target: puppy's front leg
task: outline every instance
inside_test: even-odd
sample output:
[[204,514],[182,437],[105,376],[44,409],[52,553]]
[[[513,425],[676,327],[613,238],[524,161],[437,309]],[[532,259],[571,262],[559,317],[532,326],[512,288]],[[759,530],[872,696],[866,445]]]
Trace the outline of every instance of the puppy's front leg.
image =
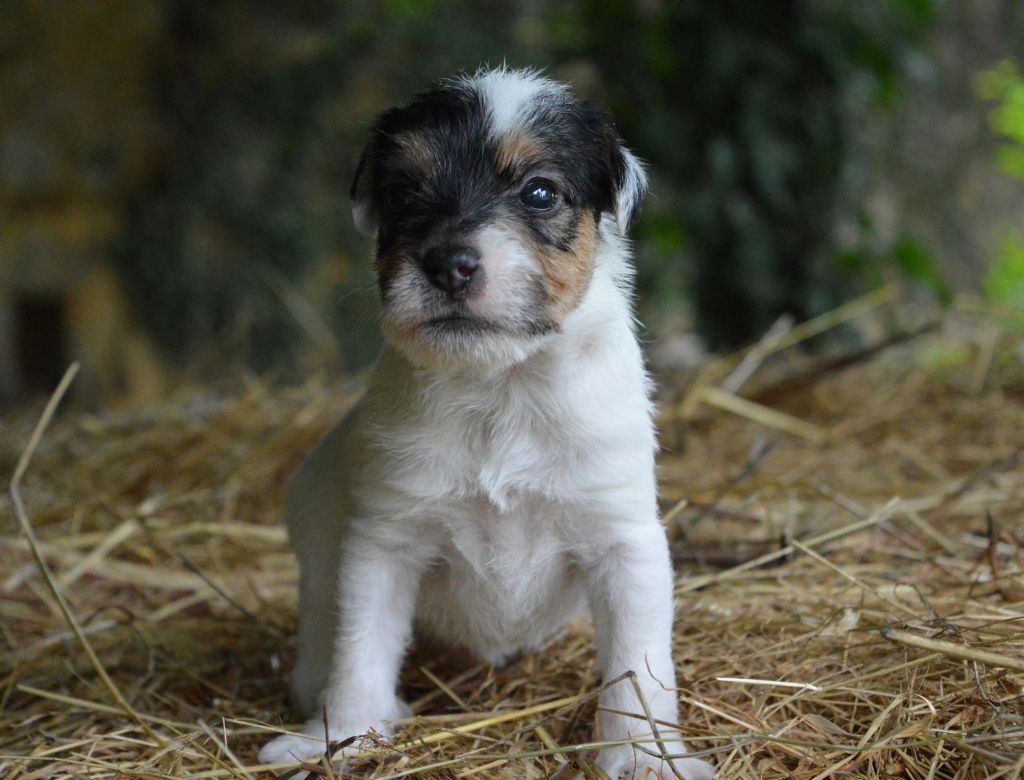
[[[672,573],[666,539],[660,524],[650,523],[648,527],[631,528],[585,567],[585,579],[594,622],[598,667],[604,682],[631,671],[636,674],[639,687],[655,721],[674,724],[678,722],[678,707],[675,691],[675,674],[671,652],[673,612],[672,597]],[[643,707],[632,682],[624,679],[601,694],[597,738],[603,742],[637,738],[646,749],[659,753],[648,721],[610,711],[643,714]],[[602,749],[597,762],[613,778],[643,778],[648,768],[666,780],[676,776],[666,762],[628,745]],[[695,759],[677,759],[672,762],[686,780],[711,780],[715,770],[708,763]],[[668,754],[679,754],[686,749],[675,729],[658,724],[658,731]]]
[[[397,698],[396,689],[401,660],[410,638],[415,603],[421,574],[427,559],[423,548],[413,551],[406,546],[358,536],[344,538],[340,559],[338,608],[339,615],[327,688],[323,695],[330,741],[338,741],[373,729],[386,737],[392,733],[391,721],[409,715],[408,708]],[[323,718],[313,718],[305,725],[302,735],[283,735],[266,744],[258,755],[262,763],[277,763],[315,758],[325,752]],[[312,616],[299,616],[304,621]]]

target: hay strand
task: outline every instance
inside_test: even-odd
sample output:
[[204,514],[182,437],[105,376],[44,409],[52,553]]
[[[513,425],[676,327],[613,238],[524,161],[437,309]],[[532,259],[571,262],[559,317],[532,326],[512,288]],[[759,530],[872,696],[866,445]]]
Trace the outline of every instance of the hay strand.
[[158,746],[163,747],[164,741],[135,710],[124,697],[118,687],[110,677],[81,628],[43,556],[31,522],[28,516],[20,491],[21,483],[37,448],[57,409],[78,372],[79,364],[74,362],[66,371],[50,398],[17,464],[9,485],[9,492],[15,513],[32,553],[37,566],[68,627],[73,633],[81,649],[111,695],[125,714],[141,727]]
[[[998,338],[977,341],[990,325],[981,318],[972,328],[931,326],[846,363],[777,351],[751,357],[733,379],[747,399],[828,433],[820,442],[702,402],[683,437],[659,456],[659,479],[677,572],[674,643],[681,722],[652,726],[681,732],[690,751],[715,763],[719,780],[906,777],[916,780],[983,780],[1021,776],[1023,763],[1024,542],[1024,374],[1010,320],[1000,321]],[[590,626],[584,620],[544,648],[499,669],[420,646],[403,669],[401,689],[417,716],[404,720],[392,743],[369,736],[345,769],[329,764],[259,766],[256,750],[275,734],[294,729],[285,686],[294,651],[296,566],[279,523],[286,480],[320,435],[358,399],[360,382],[311,383],[277,390],[254,381],[232,394],[201,387],[158,407],[131,414],[49,415],[44,437],[37,413],[5,419],[0,453],[17,477],[14,495],[0,497],[0,516],[11,516],[11,533],[0,538],[0,731],[0,776],[7,778],[191,778],[352,777],[485,780],[581,776],[600,779],[593,730],[599,690]],[[700,383],[718,390],[741,358],[709,364]],[[31,536],[20,531],[17,502],[31,498]],[[83,639],[130,709],[122,707],[81,644]],[[72,609],[66,620],[37,556]],[[662,755],[654,733],[635,747]],[[662,382],[668,401],[687,390]],[[627,717],[650,720],[640,702]],[[163,748],[135,718],[163,737]]]
[[815,443],[822,443],[827,439],[827,433],[817,426],[795,417],[731,394],[718,388],[709,386],[704,388],[700,396],[703,401],[738,416],[750,419],[767,427],[796,435]]
[[888,640],[906,645],[931,651],[942,655],[1024,673],[1024,659],[1013,657],[979,648],[973,648],[955,644],[948,641],[919,636],[905,631],[886,626],[880,630],[881,635]]

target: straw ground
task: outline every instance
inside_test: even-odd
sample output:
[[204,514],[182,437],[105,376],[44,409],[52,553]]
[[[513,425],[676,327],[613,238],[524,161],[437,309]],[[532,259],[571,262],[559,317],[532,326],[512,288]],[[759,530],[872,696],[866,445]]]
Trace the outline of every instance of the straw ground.
[[[663,379],[661,485],[678,574],[676,648],[684,730],[691,748],[707,753],[723,778],[1014,778],[1024,773],[1024,390],[1017,338],[1005,323],[961,313],[896,336],[879,313],[894,297],[885,292],[803,330],[782,328],[748,352],[709,363],[698,375]],[[256,382],[231,395],[193,393],[141,414],[60,414],[32,450],[27,445],[39,411],[8,418],[0,444],[0,468],[16,476],[12,497],[0,503],[0,777],[257,778],[273,775],[256,764],[256,749],[275,731],[288,727],[285,683],[294,632],[295,565],[278,522],[286,479],[320,434],[359,396],[358,381],[280,390]],[[417,648],[406,665],[401,684],[417,715],[391,744],[365,738],[365,756],[342,770],[327,763],[291,769],[295,777],[523,778],[597,776],[589,763],[597,687],[589,625],[581,624],[543,650],[499,670],[429,648]],[[799,357],[797,342],[850,318],[875,317],[875,347],[836,359]]]

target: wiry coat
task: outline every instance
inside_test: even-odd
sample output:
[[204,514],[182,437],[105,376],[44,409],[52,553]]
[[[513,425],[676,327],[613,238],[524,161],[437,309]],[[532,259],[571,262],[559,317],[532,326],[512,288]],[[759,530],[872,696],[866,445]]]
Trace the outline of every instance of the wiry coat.
[[[323,753],[320,705],[326,705],[332,735],[339,739],[373,729],[390,734],[388,721],[407,714],[395,691],[399,667],[414,628],[498,664],[514,652],[535,650],[589,606],[594,619],[599,669],[606,680],[633,670],[655,718],[673,724],[678,718],[671,653],[672,579],[667,543],[658,518],[654,472],[655,441],[649,391],[631,312],[632,270],[624,234],[646,185],[642,167],[620,143],[606,115],[574,100],[564,87],[525,72],[495,71],[451,83],[380,120],[385,130],[368,148],[354,191],[357,223],[377,236],[387,346],[362,402],[317,446],[292,484],[287,510],[290,535],[301,562],[298,657],[293,676],[293,699],[310,721],[306,736],[282,736],[261,750],[261,760],[275,762]],[[437,242],[470,246],[480,261],[466,292],[424,283],[421,257]],[[661,760],[625,746],[602,749],[599,761],[613,778],[649,766],[668,777]],[[599,739],[614,741],[649,734],[647,721],[606,712],[599,716]],[[621,683],[601,695],[603,708],[641,713],[634,688]],[[557,207],[524,208],[514,195],[533,186],[555,191]],[[386,214],[386,205],[410,165],[417,169],[417,193],[402,193],[400,214]],[[549,145],[553,135],[576,143],[579,172]],[[674,762],[692,778],[711,778],[710,766],[693,758]],[[484,145],[485,170],[477,159],[460,170],[457,160]],[[685,749],[668,727],[666,747],[675,754]],[[419,196],[421,223],[406,214]]]

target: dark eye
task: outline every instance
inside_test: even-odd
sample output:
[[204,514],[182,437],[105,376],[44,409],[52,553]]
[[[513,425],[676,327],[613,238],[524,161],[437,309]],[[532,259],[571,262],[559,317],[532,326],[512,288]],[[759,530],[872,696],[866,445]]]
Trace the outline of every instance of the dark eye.
[[520,193],[519,197],[521,202],[530,209],[541,211],[549,210],[555,205],[557,198],[557,191],[553,183],[548,180],[537,178],[529,181]]

